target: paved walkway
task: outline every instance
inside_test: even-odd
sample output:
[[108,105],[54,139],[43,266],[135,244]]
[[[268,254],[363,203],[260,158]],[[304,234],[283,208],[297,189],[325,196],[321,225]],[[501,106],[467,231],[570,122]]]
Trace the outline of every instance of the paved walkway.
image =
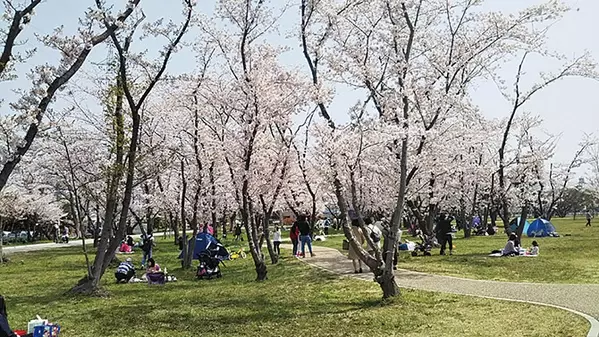
[[[40,251],[44,250],[61,248],[72,247],[77,247],[82,246],[82,240],[80,239],[71,238],[68,243],[43,243],[23,245],[11,246],[3,246],[3,253],[7,255],[14,253],[19,253]],[[86,245],[90,248],[93,244],[93,238],[89,239],[86,239]],[[164,235],[164,233],[155,233],[154,236],[156,237],[160,237]],[[131,235],[135,239],[139,239],[142,235]]]
[[[547,305],[569,310],[586,318],[593,325],[587,337],[599,337],[599,285],[594,284],[582,285],[518,283],[477,280],[428,274],[399,269],[396,273],[396,280],[400,287],[448,293],[532,303]],[[354,274],[352,263],[341,253],[335,249],[325,247],[313,246],[315,257],[303,259],[301,260],[313,266],[341,275],[373,282],[373,273]],[[285,248],[292,249],[291,245],[281,245]]]

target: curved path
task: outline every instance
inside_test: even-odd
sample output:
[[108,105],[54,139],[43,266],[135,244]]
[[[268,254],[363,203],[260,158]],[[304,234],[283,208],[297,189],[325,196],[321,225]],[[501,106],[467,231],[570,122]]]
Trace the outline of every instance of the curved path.
[[[518,283],[467,279],[448,276],[443,276],[410,271],[401,269],[396,272],[396,280],[400,287],[489,298],[545,305],[567,310],[585,317],[592,325],[587,337],[599,337],[599,285],[593,284],[580,285],[558,284]],[[316,256],[301,260],[311,265],[343,276],[354,277],[362,280],[373,281],[372,273],[354,274],[352,263],[342,253],[335,249],[325,247],[313,246],[313,250]],[[281,245],[291,250],[291,245]]]

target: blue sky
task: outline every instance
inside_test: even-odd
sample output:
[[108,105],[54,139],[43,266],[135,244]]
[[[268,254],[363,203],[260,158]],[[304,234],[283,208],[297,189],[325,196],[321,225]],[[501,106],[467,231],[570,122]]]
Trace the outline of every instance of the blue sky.
[[[539,93],[530,103],[524,106],[524,110],[540,115],[544,120],[543,129],[552,134],[562,134],[557,150],[556,161],[568,161],[577,147],[584,133],[599,133],[599,82],[587,79],[573,78],[564,80]],[[596,18],[599,8],[599,0],[569,0],[565,2],[574,9],[549,32],[549,47],[568,56],[580,55],[583,51],[588,50],[599,60],[599,44],[595,35],[599,30],[599,22]],[[56,25],[65,24],[65,31],[72,31],[77,25],[77,18],[81,16],[86,7],[93,5],[94,0],[46,0],[39,8],[26,32],[28,37],[33,33],[49,33]],[[472,97],[485,115],[491,118],[503,118],[510,112],[509,103],[502,97],[493,83],[479,83],[472,93]],[[304,60],[299,52],[299,42],[295,40],[285,40],[284,36],[288,35],[297,26],[298,12],[294,7],[284,16],[280,26],[281,37],[275,37],[275,43],[284,44],[293,49],[282,57],[282,61],[292,66],[304,67]],[[181,17],[181,6],[179,0],[142,0],[141,2],[149,22],[161,17],[177,19]],[[346,88],[338,87],[336,97],[331,107],[334,118],[339,121],[345,120],[348,107],[356,102],[360,95]],[[514,12],[531,5],[540,4],[543,0],[487,0],[484,6],[489,9]],[[192,71],[194,67],[193,55],[189,52],[176,55],[168,69],[172,72],[179,73]],[[556,65],[538,58],[532,59],[528,67],[529,71],[525,79],[525,83],[533,83],[538,70],[550,71]],[[20,67],[21,80],[9,84],[0,82],[0,90],[4,93],[19,86],[26,88],[28,83],[22,74],[28,68]],[[516,68],[516,64],[508,64],[499,74],[512,84]],[[54,62],[56,54],[42,49],[35,57],[36,62],[40,60]],[[211,10],[215,0],[198,0],[199,10],[205,13]],[[107,56],[107,51],[97,47],[93,52],[91,60],[99,61]],[[111,0],[117,8],[123,8],[126,0]],[[150,49],[160,48],[158,43],[149,43],[143,47]],[[0,110],[6,111],[5,104]]]

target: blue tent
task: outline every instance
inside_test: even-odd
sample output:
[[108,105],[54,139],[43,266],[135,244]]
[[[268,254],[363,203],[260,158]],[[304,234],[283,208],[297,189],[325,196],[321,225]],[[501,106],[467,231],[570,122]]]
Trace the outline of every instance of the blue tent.
[[[212,255],[219,258],[224,259],[228,258],[229,254],[225,247],[213,236],[206,232],[198,233],[195,239],[195,244],[193,258],[195,260],[199,259],[200,254],[207,251]],[[191,246],[192,240],[191,238],[188,243]],[[182,251],[179,257],[181,260],[183,253],[182,255]]]
[[552,223],[544,219],[539,218],[533,222],[525,232],[529,237],[544,237],[548,236],[552,233],[556,232],[556,230]]
[[[519,217],[515,219],[513,219],[510,223],[510,230],[514,233],[517,229],[520,223],[520,217]],[[528,230],[530,226],[530,224],[529,222],[525,220],[524,228],[522,233],[528,233]]]

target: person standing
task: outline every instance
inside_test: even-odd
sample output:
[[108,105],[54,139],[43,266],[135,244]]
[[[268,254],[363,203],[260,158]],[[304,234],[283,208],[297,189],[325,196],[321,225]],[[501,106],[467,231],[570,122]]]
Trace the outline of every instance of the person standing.
[[[352,262],[354,269],[354,273],[363,273],[362,266],[362,262],[356,250],[350,242],[348,257]],[[359,246],[363,246],[365,239],[362,231],[360,227],[357,219],[353,219],[351,225],[352,225],[351,229],[354,237],[356,241]]]
[[152,235],[150,234],[149,236],[145,236],[143,241],[142,242],[142,249],[143,255],[141,263],[142,267],[143,269],[147,260],[152,258],[152,252],[154,243],[154,239]]
[[18,337],[10,328],[9,324],[8,323],[6,306],[4,297],[0,295],[0,337]]
[[54,241],[55,243],[59,243],[60,237],[60,227],[58,223],[56,224],[54,224]]
[[440,255],[445,255],[446,246],[449,245],[449,254],[452,255],[452,251],[453,247],[452,240],[452,232],[451,223],[453,219],[450,215],[449,217],[442,213],[439,217],[438,223],[436,228],[437,236],[438,240],[441,245]]
[[587,222],[585,226],[586,228],[586,226],[591,227],[591,224],[592,216],[590,212],[590,211],[587,210],[586,213],[586,218]]
[[307,221],[307,217],[304,215],[300,215],[298,218],[297,224],[300,234],[302,258],[306,256],[305,248],[307,244],[311,257],[314,257],[315,255],[312,250],[312,245],[311,230],[310,225]]
[[240,223],[235,226],[235,241],[239,241],[239,240],[243,241],[242,231]]
[[[382,231],[376,226],[374,224],[371,218],[365,218],[364,220],[369,232],[368,234],[376,247],[380,250],[381,249],[381,245]],[[374,251],[374,247],[370,247],[370,251]]]
[[326,218],[323,224],[325,237],[329,235],[329,230],[331,223],[329,218]]
[[281,231],[280,227],[276,226],[275,229],[273,237],[274,250],[276,254],[280,256],[281,235]]
[[289,236],[291,241],[292,241],[293,247],[293,256],[297,256],[298,251],[299,239],[299,230],[297,224],[297,222],[294,222],[290,230],[290,232]]

